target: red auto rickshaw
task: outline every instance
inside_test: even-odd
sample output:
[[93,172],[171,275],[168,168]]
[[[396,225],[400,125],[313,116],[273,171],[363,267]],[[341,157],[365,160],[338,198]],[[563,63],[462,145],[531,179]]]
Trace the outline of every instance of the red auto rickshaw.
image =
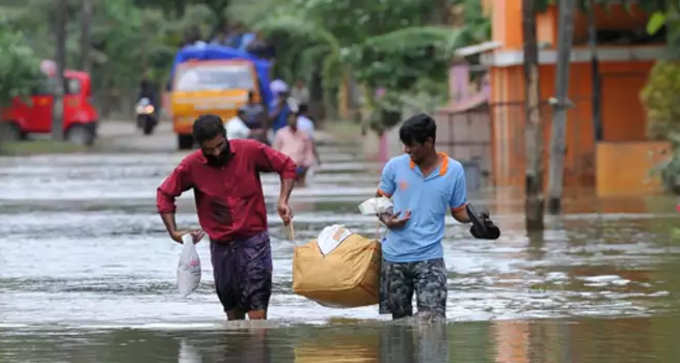
[[[47,79],[31,93],[30,97],[14,97],[8,107],[0,110],[0,137],[10,140],[18,140],[23,139],[30,133],[50,133],[52,128],[53,114],[53,96],[49,89]],[[66,70],[64,74],[67,86],[63,100],[63,127],[65,139],[78,144],[91,145],[95,139],[98,118],[98,114],[91,102],[91,79],[88,73],[80,71]]]

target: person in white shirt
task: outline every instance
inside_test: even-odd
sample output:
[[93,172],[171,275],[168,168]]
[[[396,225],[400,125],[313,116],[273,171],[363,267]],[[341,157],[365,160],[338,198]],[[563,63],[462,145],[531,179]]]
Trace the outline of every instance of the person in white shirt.
[[310,94],[308,89],[305,83],[302,79],[298,79],[295,84],[291,90],[291,97],[295,99],[299,104],[308,104],[310,100]]
[[245,112],[243,109],[239,108],[237,115],[232,118],[228,120],[225,126],[228,140],[237,139],[246,139],[250,137],[251,131],[248,127],[243,120],[245,116]]
[[301,130],[306,132],[309,136],[312,142],[312,148],[317,164],[321,166],[321,161],[316,147],[315,136],[315,128],[314,123],[307,115],[308,108],[307,104],[300,104],[298,108],[297,117],[297,128]]
[[301,130],[305,131],[310,137],[313,141],[315,134],[314,136],[315,127],[313,121],[304,114],[302,110],[304,105],[301,105],[300,110],[298,113],[297,118],[297,127]]

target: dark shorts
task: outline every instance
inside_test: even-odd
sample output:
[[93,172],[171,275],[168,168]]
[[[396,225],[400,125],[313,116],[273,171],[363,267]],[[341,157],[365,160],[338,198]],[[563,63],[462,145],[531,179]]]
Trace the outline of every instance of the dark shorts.
[[301,166],[297,166],[295,170],[297,179],[298,178],[301,178],[305,176],[307,172],[309,167]]
[[225,312],[238,308],[246,312],[253,310],[266,310],[270,299],[272,282],[272,261],[269,236],[267,232],[261,232],[251,237],[243,239],[237,239],[227,243],[211,242],[211,257],[217,294],[224,308]]
[[413,315],[412,300],[414,289],[416,293],[418,313],[427,313],[434,317],[445,318],[447,293],[447,277],[444,262],[442,258],[415,262],[406,262],[402,263],[383,260],[381,265],[379,313],[384,314],[392,314],[394,319]]

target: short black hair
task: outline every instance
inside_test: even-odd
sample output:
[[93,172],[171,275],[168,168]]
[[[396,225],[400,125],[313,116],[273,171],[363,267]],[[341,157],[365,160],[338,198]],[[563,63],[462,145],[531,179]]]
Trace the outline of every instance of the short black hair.
[[298,114],[303,114],[307,112],[308,110],[308,105],[305,103],[300,103],[298,107]]
[[418,143],[422,144],[426,141],[428,137],[432,137],[433,143],[436,139],[436,124],[433,118],[424,113],[420,113],[411,117],[404,122],[399,131],[399,135],[402,142],[406,145],[411,145],[414,141]]
[[226,131],[222,120],[219,116],[212,114],[205,114],[198,117],[193,124],[193,134],[194,138],[199,145],[206,141],[210,140],[221,134],[221,135],[226,136]]

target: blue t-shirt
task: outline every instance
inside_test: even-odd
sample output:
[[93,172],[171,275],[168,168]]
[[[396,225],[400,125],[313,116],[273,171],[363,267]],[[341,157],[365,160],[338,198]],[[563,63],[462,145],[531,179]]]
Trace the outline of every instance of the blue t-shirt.
[[272,115],[275,116],[271,127],[274,132],[276,132],[283,127],[287,126],[288,115],[292,112],[286,101],[284,104],[279,113],[275,114],[278,100],[274,100],[271,105]]
[[419,167],[412,162],[407,154],[392,158],[384,167],[379,188],[380,192],[392,198],[395,213],[411,211],[411,218],[402,229],[389,230],[382,244],[383,259],[393,262],[409,262],[429,260],[443,257],[443,251],[441,241],[444,235],[446,214],[451,210],[464,207],[466,200],[466,190],[464,170],[461,163],[449,157],[443,153],[439,153],[441,161],[438,167],[430,173],[427,177],[423,177]]

